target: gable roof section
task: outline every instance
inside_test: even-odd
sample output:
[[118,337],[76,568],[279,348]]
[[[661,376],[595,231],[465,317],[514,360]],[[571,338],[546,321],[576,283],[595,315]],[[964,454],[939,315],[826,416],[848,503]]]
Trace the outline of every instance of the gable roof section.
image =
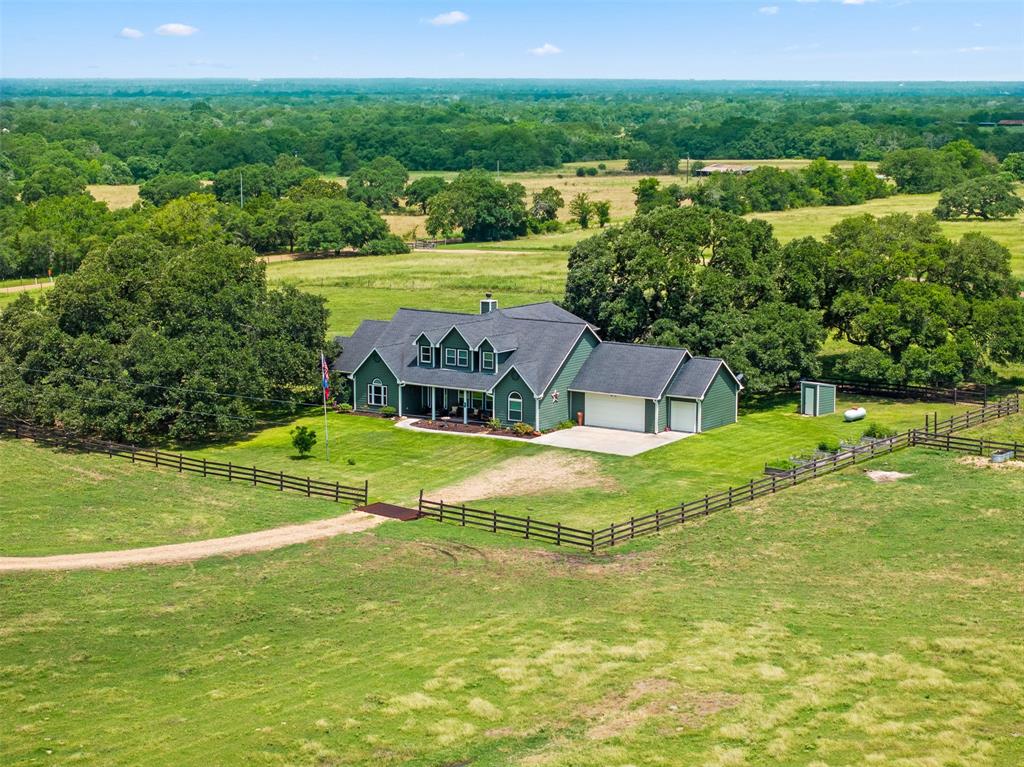
[[389,321],[371,320],[364,320],[357,329],[353,335],[349,337],[339,336],[334,339],[342,346],[342,352],[333,362],[331,369],[340,372],[351,373],[365,359],[387,327]]
[[742,384],[723,360],[718,358],[694,357],[686,362],[672,381],[666,393],[669,396],[690,399],[702,399],[713,381],[719,370],[723,367],[742,389]]
[[[551,303],[545,303],[494,311],[483,314],[469,314],[400,308],[389,322],[366,321],[351,338],[341,339],[343,354],[335,361],[334,369],[350,373],[375,349],[400,380],[409,383],[488,391],[513,368],[536,395],[543,393],[581,336],[588,329],[588,323]],[[416,340],[423,336],[438,344],[454,328],[473,349],[486,339],[499,351],[510,353],[492,374],[472,371],[421,367],[417,364]]]
[[682,348],[611,342],[602,342],[593,351],[570,386],[570,390],[654,399],[660,399],[682,363],[689,355],[688,351]]

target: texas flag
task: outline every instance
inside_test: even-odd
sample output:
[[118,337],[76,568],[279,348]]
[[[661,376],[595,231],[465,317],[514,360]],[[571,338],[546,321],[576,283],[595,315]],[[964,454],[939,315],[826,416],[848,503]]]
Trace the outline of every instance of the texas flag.
[[330,397],[330,371],[323,353],[321,353],[322,388],[323,388],[325,402]]

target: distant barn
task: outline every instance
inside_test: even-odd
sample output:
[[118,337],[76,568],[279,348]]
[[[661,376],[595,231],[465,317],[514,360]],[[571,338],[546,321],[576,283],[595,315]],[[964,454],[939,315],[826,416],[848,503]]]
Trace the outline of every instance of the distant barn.
[[997,126],[1008,127],[1024,127],[1024,119],[1004,119],[997,122]]

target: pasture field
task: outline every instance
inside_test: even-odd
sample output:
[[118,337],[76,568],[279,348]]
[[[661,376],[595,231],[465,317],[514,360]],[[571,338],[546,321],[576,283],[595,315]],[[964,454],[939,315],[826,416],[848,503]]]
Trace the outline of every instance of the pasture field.
[[330,309],[329,330],[331,334],[352,333],[362,319],[388,319],[400,307],[476,312],[485,291],[492,291],[504,306],[563,298],[567,260],[565,252],[467,252],[429,250],[394,256],[366,256],[281,262],[268,265],[268,279],[273,283],[287,283],[326,298]]
[[131,207],[139,198],[139,184],[106,185],[94,184],[86,187],[87,191],[97,200],[106,203],[111,210],[116,210]]
[[[252,489],[165,469],[146,468],[123,459],[40,448],[25,440],[0,438],[0,555],[39,555],[120,549],[214,538],[343,514],[349,506],[321,502],[293,493],[253,493]],[[306,461],[289,461],[285,471],[305,476]]]
[[[489,534],[423,522],[385,524],[373,531],[257,555],[109,572],[23,573],[0,577],[0,707],[5,725],[0,747],[4,764],[339,765],[343,764],[571,767],[598,764],[804,765],[933,764],[1009,767],[1024,761],[1020,724],[1024,665],[1020,635],[1021,591],[1019,500],[1024,494],[1024,471],[977,468],[949,454],[914,449],[869,464],[911,476],[876,485],[859,466],[596,558],[571,555]],[[39,507],[65,504],[67,489],[42,482],[27,489]],[[65,521],[52,513],[45,522],[58,537]]]
[[[356,415],[330,414],[331,459],[328,465],[321,443],[301,469],[314,478],[353,484],[369,479],[371,499],[412,505],[423,488],[427,497],[589,529],[601,527],[739,485],[762,474],[765,462],[812,452],[823,439],[858,440],[867,422],[844,423],[841,413],[815,418],[799,416],[796,395],[741,403],[740,422],[669,444],[635,457],[605,455],[532,444],[527,441],[489,439],[398,428],[389,420]],[[307,425],[323,437],[322,415],[314,412],[285,426],[271,427],[238,442],[188,452],[193,456],[290,472],[294,466],[289,431],[295,423]],[[925,414],[937,412],[942,419],[969,407],[897,401],[841,395],[840,411],[854,403],[867,406],[868,420],[900,429],[923,427]]]

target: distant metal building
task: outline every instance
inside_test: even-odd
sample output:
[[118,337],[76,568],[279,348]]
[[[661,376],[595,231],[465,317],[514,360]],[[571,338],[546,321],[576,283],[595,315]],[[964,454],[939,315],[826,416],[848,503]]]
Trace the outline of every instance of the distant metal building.
[[719,163],[712,163],[696,169],[691,173],[695,176],[710,176],[716,173],[724,173],[738,175],[745,175],[750,173],[754,170],[754,166],[744,166],[730,165]]
[[818,416],[831,414],[836,411],[836,386],[832,384],[801,380],[800,385],[800,411],[801,415]]

